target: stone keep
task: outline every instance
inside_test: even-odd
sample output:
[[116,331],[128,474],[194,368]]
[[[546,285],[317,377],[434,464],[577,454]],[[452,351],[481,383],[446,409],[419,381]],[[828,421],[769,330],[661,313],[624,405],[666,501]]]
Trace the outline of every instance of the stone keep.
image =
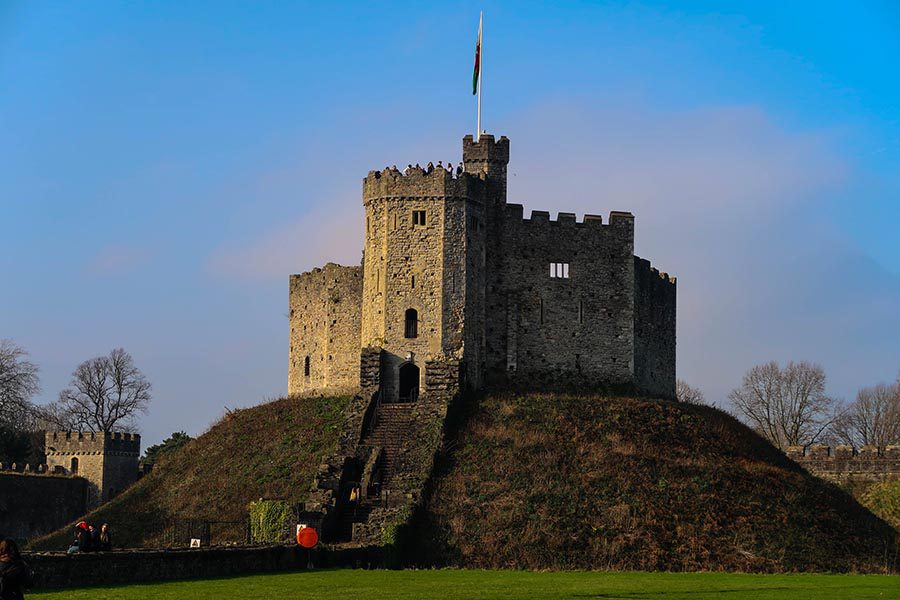
[[509,139],[483,134],[476,143],[470,135],[463,139],[464,172],[458,176],[438,168],[429,173],[416,168],[406,175],[395,169],[369,172],[363,181],[365,236],[362,265],[351,268],[332,264],[290,278],[290,317],[289,394],[352,391],[377,385],[385,401],[412,400],[434,388],[447,389],[448,373],[457,388],[495,387],[528,390],[590,389],[674,398],[676,281],[634,255],[634,217],[630,212],[611,212],[607,224],[599,215],[586,215],[580,223],[572,213],[560,212],[556,221],[545,211],[534,211],[525,219],[522,206],[506,202]]
[[46,432],[45,437],[45,448],[48,470],[52,472],[61,472],[82,477],[88,481],[89,505],[95,505],[107,501],[136,481],[138,473],[140,450],[140,435],[131,433],[93,432]]

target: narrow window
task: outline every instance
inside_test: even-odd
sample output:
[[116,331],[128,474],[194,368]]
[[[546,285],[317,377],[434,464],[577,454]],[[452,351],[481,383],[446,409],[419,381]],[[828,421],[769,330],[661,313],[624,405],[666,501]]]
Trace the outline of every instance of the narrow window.
[[397,215],[395,214],[393,218],[393,229],[397,229]]
[[550,278],[569,278],[569,263],[550,263]]
[[417,226],[424,226],[426,223],[426,215],[424,210],[413,210],[413,224]]
[[78,472],[79,465],[79,461],[77,457],[73,457],[71,460],[70,465],[70,470],[71,474],[77,474]]
[[578,316],[579,324],[583,323],[584,313],[583,301],[579,300]]
[[307,355],[304,360],[304,376],[309,378],[310,374],[310,356]]
[[581,366],[581,355],[576,353],[575,358],[575,365],[576,371],[580,373],[582,369]]
[[544,303],[542,298],[540,301],[540,323],[543,324],[544,322]]
[[414,289],[416,286],[416,282],[415,275],[412,275],[411,278],[411,287]]
[[405,338],[417,338],[417,311],[411,308],[405,311]]
[[366,234],[369,234],[370,228],[370,217],[367,216],[366,219]]

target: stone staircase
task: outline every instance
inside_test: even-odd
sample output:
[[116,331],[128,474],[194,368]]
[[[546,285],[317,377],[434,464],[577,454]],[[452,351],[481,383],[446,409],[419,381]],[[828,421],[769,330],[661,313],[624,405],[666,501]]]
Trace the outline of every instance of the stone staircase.
[[381,462],[382,482],[382,489],[389,489],[395,476],[404,469],[405,457],[411,429],[414,425],[414,415],[415,403],[386,403],[379,406],[376,418],[376,424],[373,430],[362,438],[361,445],[376,447],[382,447],[384,454]]
[[380,449],[381,453],[376,469],[380,472],[380,494],[370,497],[366,495],[367,489],[361,489],[362,497],[356,506],[352,506],[346,501],[341,502],[342,507],[335,531],[336,541],[343,542],[359,541],[354,533],[354,525],[364,526],[369,523],[373,511],[380,513],[389,508],[389,504],[396,504],[400,499],[392,496],[392,483],[396,483],[399,478],[403,478],[408,465],[406,455],[409,450],[409,440],[411,432],[415,426],[415,403],[386,403],[380,405],[377,410],[374,428],[361,437],[360,447]]

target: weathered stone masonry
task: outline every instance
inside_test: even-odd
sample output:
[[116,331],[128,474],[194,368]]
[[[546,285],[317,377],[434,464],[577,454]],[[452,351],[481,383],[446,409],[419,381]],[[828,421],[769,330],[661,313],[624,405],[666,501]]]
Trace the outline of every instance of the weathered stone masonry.
[[108,500],[133,483],[137,479],[140,450],[140,435],[128,433],[60,432],[48,432],[45,437],[45,453],[49,470],[84,477],[88,482],[88,505],[92,506]]
[[872,483],[900,479],[900,446],[888,446],[882,449],[872,446],[866,446],[856,449],[851,446],[840,446],[832,447],[821,445],[808,447],[804,452],[804,447],[790,447],[787,451],[787,455],[811,473],[838,484],[852,483]]
[[[483,135],[477,144],[469,135],[462,140],[465,172],[457,177],[439,168],[429,173],[416,169],[407,175],[392,169],[370,172],[363,181],[365,216],[364,262],[359,268],[332,265],[290,278],[291,334],[289,393],[359,388],[360,351],[365,348],[381,349],[380,388],[386,402],[401,396],[401,368],[418,375],[417,389],[420,396],[428,385],[427,361],[457,361],[461,366],[460,385],[478,389],[484,384],[541,390],[576,386],[604,387],[663,397],[675,396],[675,279],[650,267],[650,262],[634,257],[634,217],[628,212],[611,212],[607,223],[598,215],[586,215],[580,223],[573,214],[561,212],[554,221],[548,212],[535,211],[526,219],[521,205],[506,203],[506,185],[509,139]],[[417,332],[408,336],[408,315],[414,315]],[[553,277],[553,265],[559,265],[560,276]]]
[[[448,409],[461,390],[486,388],[607,390],[672,398],[675,390],[675,279],[650,267],[650,262],[634,257],[634,218],[630,213],[611,211],[607,224],[598,215],[586,215],[580,223],[572,213],[560,213],[555,221],[548,212],[535,211],[526,219],[521,205],[506,203],[509,139],[483,135],[477,143],[468,135],[463,140],[464,172],[387,169],[369,172],[363,180],[365,235],[362,265],[349,268],[333,264],[290,278],[290,321],[289,394],[359,392],[347,412],[337,453],[321,464],[306,509],[317,517],[324,539],[378,543],[385,528],[400,521],[419,500],[439,446]],[[352,507],[348,502],[349,490],[360,484],[368,493],[372,481],[381,481],[381,491]]]

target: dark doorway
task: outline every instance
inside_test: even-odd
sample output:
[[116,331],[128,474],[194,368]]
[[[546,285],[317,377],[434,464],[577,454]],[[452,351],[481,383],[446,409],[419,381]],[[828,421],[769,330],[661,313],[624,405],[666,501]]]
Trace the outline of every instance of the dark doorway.
[[70,470],[71,474],[77,474],[78,472],[79,465],[79,461],[77,457],[73,457],[71,460],[70,465]]
[[399,402],[415,402],[418,398],[420,370],[414,363],[404,363],[399,370]]

